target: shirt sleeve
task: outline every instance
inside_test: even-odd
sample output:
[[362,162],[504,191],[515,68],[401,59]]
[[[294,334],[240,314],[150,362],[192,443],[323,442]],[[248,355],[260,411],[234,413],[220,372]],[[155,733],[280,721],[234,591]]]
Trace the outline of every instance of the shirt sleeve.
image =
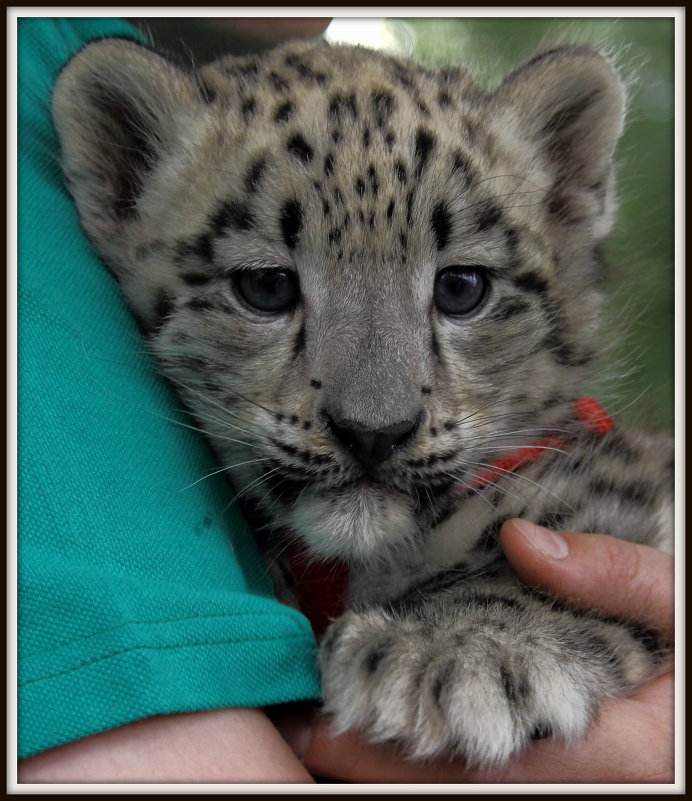
[[50,117],[50,94],[55,77],[70,55],[90,39],[106,35],[142,37],[122,19],[20,18],[18,24],[18,539],[18,748],[20,757],[153,714],[272,704],[318,697],[314,636],[305,617],[275,600],[264,563],[222,477],[211,474],[217,469],[208,449],[154,369],[115,282],[99,262],[82,232],[59,171],[59,148]]

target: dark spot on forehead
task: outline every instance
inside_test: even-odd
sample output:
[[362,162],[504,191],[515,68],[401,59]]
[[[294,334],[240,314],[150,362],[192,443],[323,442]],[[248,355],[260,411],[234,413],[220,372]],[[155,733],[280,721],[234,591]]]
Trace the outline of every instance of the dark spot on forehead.
[[474,182],[474,171],[468,158],[468,157],[459,151],[458,151],[453,154],[452,161],[452,171],[453,175],[458,173],[462,175],[467,186]]
[[358,116],[358,109],[355,94],[346,95],[338,94],[331,97],[329,104],[329,112],[331,116],[339,118],[346,112],[355,120]]
[[274,71],[269,74],[270,83],[271,82],[273,87],[276,91],[281,92],[288,90],[289,86],[287,82],[284,78]]
[[499,220],[501,216],[501,212],[500,208],[490,203],[486,203],[481,208],[478,220],[477,227],[478,231],[484,231],[495,225]]
[[287,54],[285,58],[285,63],[296,70],[301,78],[313,80],[322,85],[326,80],[326,76],[324,73],[315,70],[311,67],[301,58],[295,54]]
[[451,98],[448,92],[443,90],[439,92],[437,98],[438,104],[441,108],[445,108],[451,105]]
[[518,247],[519,239],[519,235],[516,229],[509,226],[505,228],[505,240],[507,248],[514,259]]
[[368,168],[368,176],[372,193],[375,197],[378,195],[379,188],[379,184],[376,171],[374,165],[371,164]]
[[259,70],[259,64],[257,59],[252,59],[248,63],[240,65],[238,68],[238,74],[246,78],[252,78],[256,76]]
[[213,259],[213,248],[212,239],[209,234],[202,234],[193,241],[186,245],[186,255],[195,255],[210,263]]
[[371,96],[372,105],[376,123],[379,128],[383,128],[386,123],[390,118],[395,106],[395,101],[393,96],[387,91],[381,91],[379,92],[373,92]]
[[228,201],[222,205],[211,221],[213,230],[216,235],[221,235],[229,228],[234,228],[242,230],[249,230],[255,225],[255,217],[251,210],[244,204],[237,201]]
[[254,98],[248,98],[243,101],[242,106],[242,113],[246,119],[254,115],[257,107],[256,102]]
[[433,210],[431,217],[431,225],[435,236],[437,249],[442,250],[448,243],[451,231],[451,218],[449,210],[444,202],[439,202]]
[[295,249],[297,242],[303,223],[303,210],[302,206],[296,199],[286,202],[281,211],[280,222],[282,235],[285,243],[291,249]]
[[313,148],[308,144],[301,134],[295,133],[287,142],[286,147],[291,154],[305,163],[309,163],[313,160],[314,154]]
[[419,129],[416,135],[414,153],[416,161],[416,171],[417,175],[421,174],[425,167],[434,148],[435,143],[435,139],[433,135],[424,129]]
[[258,187],[267,168],[267,161],[263,158],[261,158],[251,164],[244,178],[244,183],[246,190],[250,193],[255,192]]
[[290,101],[286,101],[277,107],[274,114],[274,121],[279,124],[282,124],[288,121],[294,110],[294,104]]
[[410,91],[414,89],[415,87],[411,74],[408,71],[402,64],[395,63],[393,66],[393,71],[395,79],[403,86]]

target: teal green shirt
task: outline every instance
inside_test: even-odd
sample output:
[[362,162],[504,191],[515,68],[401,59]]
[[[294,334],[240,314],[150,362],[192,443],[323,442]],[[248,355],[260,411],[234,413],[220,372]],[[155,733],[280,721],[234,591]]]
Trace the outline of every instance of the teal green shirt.
[[60,174],[58,145],[50,117],[50,96],[55,77],[68,58],[88,40],[106,35],[142,37],[124,21],[109,19],[19,19],[18,48],[19,177],[18,196],[18,581],[18,744],[21,758],[95,732],[155,714],[278,703],[318,697],[314,639],[306,618],[274,600],[266,568],[221,476],[200,479],[216,469],[209,450],[197,434],[183,426],[190,423],[153,367],[115,283],[98,260],[82,232]]

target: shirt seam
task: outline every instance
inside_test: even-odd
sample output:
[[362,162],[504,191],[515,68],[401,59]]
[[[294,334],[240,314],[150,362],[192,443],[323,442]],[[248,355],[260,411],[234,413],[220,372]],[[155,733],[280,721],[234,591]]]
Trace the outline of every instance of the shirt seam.
[[[18,656],[18,661],[33,658],[54,652],[63,648],[82,643],[99,636],[117,631],[128,626],[137,625],[157,625],[171,623],[180,623],[188,621],[216,620],[225,618],[232,619],[242,617],[273,617],[279,620],[286,620],[296,623],[296,618],[283,612],[269,611],[239,611],[214,614],[186,615],[187,616],[156,619],[128,620],[113,626],[96,631],[82,637],[76,638],[60,644]],[[296,609],[296,614],[301,615]]]
[[304,635],[286,635],[281,636],[244,638],[200,641],[189,643],[178,643],[170,645],[155,646],[151,645],[138,645],[116,650],[82,662],[63,670],[29,679],[18,683],[19,688],[72,673],[84,668],[126,653],[138,651],[165,651],[184,648],[204,647],[235,644],[249,642],[253,643],[264,642],[272,642],[296,640],[311,643],[311,638]]

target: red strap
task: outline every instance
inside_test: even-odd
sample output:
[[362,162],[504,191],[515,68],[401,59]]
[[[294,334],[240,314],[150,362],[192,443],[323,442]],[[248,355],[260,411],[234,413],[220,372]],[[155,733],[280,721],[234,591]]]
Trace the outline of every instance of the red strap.
[[614,428],[614,423],[612,419],[595,399],[588,397],[581,397],[574,402],[573,409],[573,414],[576,420],[582,423],[591,432],[603,436]]
[[538,438],[533,445],[517,449],[508,453],[494,462],[487,468],[473,477],[470,481],[466,481],[461,485],[460,490],[465,491],[478,488],[508,473],[513,472],[538,458],[548,450],[560,450],[567,444],[567,439],[555,437]]
[[331,621],[342,614],[345,608],[348,582],[348,569],[346,563],[340,560],[320,560],[310,555],[305,545],[293,537],[287,543],[286,548],[290,566],[296,582],[295,590],[299,607],[309,619],[316,638],[320,640]]
[[[347,599],[348,569],[345,563],[339,560],[317,560],[309,555],[306,546],[294,539],[289,539],[286,546],[290,565],[296,581],[296,591],[299,607],[310,621],[317,640],[321,638],[330,622],[343,613]],[[568,439],[555,436],[551,436],[538,439],[531,445],[508,452],[459,488],[463,491],[476,489],[508,473],[513,472],[542,456],[547,451],[564,448],[569,443]],[[592,397],[581,397],[573,403],[573,415],[588,431],[602,436],[614,428],[614,422],[605,411]]]

